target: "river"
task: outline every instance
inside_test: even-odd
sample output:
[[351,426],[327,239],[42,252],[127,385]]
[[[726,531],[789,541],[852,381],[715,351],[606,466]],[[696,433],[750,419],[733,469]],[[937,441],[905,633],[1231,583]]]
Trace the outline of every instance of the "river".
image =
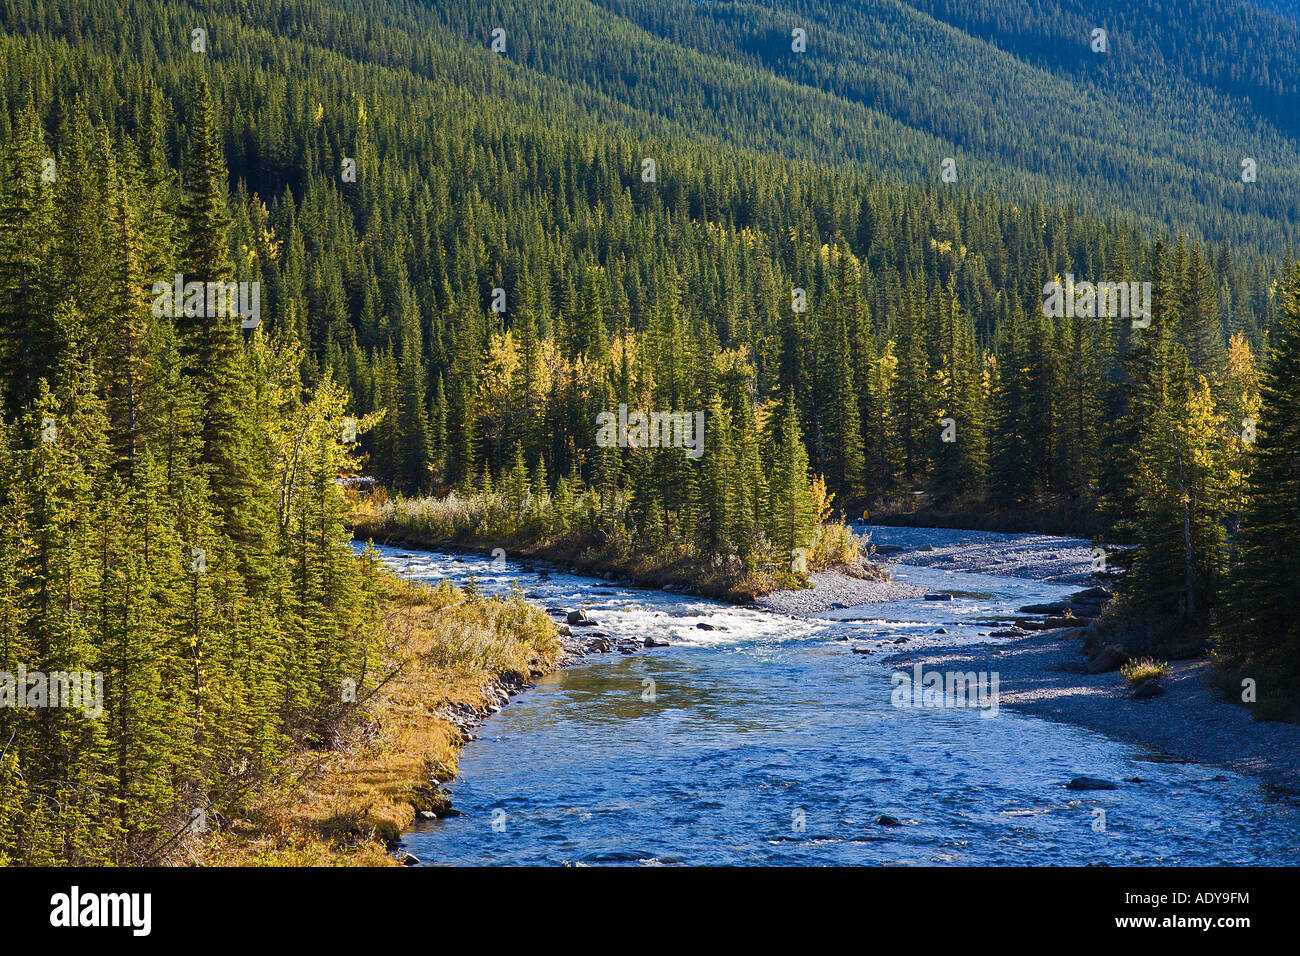
[[[542,607],[582,608],[613,638],[661,636],[671,647],[598,655],[546,677],[486,721],[462,754],[451,797],[461,816],[416,823],[401,845],[427,864],[490,865],[704,864],[1107,865],[1299,863],[1295,838],[1300,806],[1227,769],[1176,761],[1080,728],[1001,710],[895,706],[888,651],[927,643],[987,641],[995,619],[1024,604],[1058,600],[1078,588],[999,576],[891,564],[897,579],[954,594],[953,601],[904,600],[799,619],[688,596],[616,586],[595,578],[525,570],[513,562],[387,547],[379,549],[391,567],[418,580],[475,581],[481,593],[504,593],[517,586]],[[1118,781],[1117,790],[1075,792],[1063,785],[1078,774]]]

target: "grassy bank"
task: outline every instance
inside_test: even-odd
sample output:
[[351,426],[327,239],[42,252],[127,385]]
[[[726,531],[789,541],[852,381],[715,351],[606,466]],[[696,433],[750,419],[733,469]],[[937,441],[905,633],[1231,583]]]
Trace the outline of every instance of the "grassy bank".
[[558,518],[547,499],[542,505],[514,507],[500,495],[392,498],[381,492],[355,502],[349,519],[357,539],[429,549],[463,548],[491,554],[500,547],[510,558],[528,557],[554,562],[591,575],[609,575],[648,587],[670,586],[733,603],[746,603],[773,591],[809,587],[808,573],[841,566],[858,576],[887,578],[881,567],[863,560],[860,543],[842,522],[829,520],[829,507],[823,507],[796,559],[767,550],[743,555],[733,552],[705,553],[692,543],[657,541],[646,535],[631,537],[605,529],[591,501]]
[[184,849],[189,862],[205,865],[398,865],[388,846],[422,811],[440,813],[448,806],[439,784],[454,777],[463,734],[445,715],[451,709],[483,713],[503,687],[518,687],[555,667],[561,648],[555,627],[544,614],[517,596],[506,599],[475,597],[444,582],[438,586],[412,585],[381,571],[377,583],[379,619],[364,681],[353,706],[347,707],[318,749],[301,749],[285,761],[282,775],[249,801],[241,818],[222,821]]

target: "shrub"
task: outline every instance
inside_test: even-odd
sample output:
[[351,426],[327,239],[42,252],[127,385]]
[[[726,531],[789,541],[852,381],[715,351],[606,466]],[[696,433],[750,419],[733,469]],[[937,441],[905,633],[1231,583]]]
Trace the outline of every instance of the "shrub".
[[1165,676],[1169,673],[1169,665],[1164,662],[1158,662],[1149,657],[1129,661],[1121,667],[1121,672],[1127,683],[1131,686],[1136,686],[1150,679],[1158,679]]

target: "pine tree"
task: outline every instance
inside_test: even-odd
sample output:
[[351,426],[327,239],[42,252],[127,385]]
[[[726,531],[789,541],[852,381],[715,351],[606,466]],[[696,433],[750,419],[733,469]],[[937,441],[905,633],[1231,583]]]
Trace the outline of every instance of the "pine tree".
[[56,341],[50,323],[49,274],[52,270],[47,259],[54,223],[51,186],[43,175],[46,161],[54,161],[45,151],[43,132],[30,102],[19,118],[16,142],[5,151],[6,183],[0,198],[0,354],[4,362],[8,407],[22,408],[34,397],[39,379],[47,372]]
[[797,549],[808,549],[812,544],[816,519],[815,506],[809,489],[808,460],[799,425],[793,394],[789,393],[776,421],[771,439],[774,458],[770,470],[771,520],[769,535],[775,552],[787,561],[787,566],[792,567],[797,563]]
[[1300,676],[1300,628],[1295,611],[1300,590],[1300,469],[1295,450],[1300,447],[1300,425],[1295,414],[1300,393],[1300,267],[1293,267],[1282,289],[1280,322],[1264,371],[1245,511],[1238,545],[1240,558],[1232,569],[1228,608],[1218,639],[1230,661],[1260,683],[1260,697],[1295,702],[1294,683]]

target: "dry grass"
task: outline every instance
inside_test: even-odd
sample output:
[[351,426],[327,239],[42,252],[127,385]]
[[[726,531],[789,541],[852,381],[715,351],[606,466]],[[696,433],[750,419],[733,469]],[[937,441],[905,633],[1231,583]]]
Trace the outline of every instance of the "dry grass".
[[553,623],[519,596],[506,599],[470,597],[445,582],[437,587],[408,584],[386,574],[381,579],[381,612],[372,670],[378,677],[329,751],[301,751],[286,760],[284,779],[254,804],[246,819],[230,821],[190,851],[194,861],[206,865],[397,865],[386,847],[413,821],[417,809],[437,809],[442,799],[428,784],[454,777],[462,736],[456,727],[436,713],[448,704],[461,704],[480,710],[490,701],[486,692],[494,679],[506,675],[525,679],[552,669],[561,649]]
[[1147,657],[1140,659],[1134,659],[1121,666],[1121,673],[1129,686],[1136,686],[1150,679],[1159,679],[1169,674],[1169,664],[1162,662],[1157,662],[1153,658]]

